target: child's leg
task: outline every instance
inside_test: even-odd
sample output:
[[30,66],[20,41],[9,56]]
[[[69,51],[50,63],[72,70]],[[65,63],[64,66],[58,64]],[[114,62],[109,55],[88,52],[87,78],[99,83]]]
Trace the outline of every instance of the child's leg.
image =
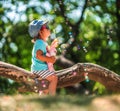
[[49,90],[48,89],[44,90],[43,91],[43,92],[46,96],[49,92]]
[[51,95],[55,95],[56,94],[56,90],[58,78],[55,74],[53,75],[51,75],[46,78],[49,82],[50,80],[49,88],[48,88],[50,96]]

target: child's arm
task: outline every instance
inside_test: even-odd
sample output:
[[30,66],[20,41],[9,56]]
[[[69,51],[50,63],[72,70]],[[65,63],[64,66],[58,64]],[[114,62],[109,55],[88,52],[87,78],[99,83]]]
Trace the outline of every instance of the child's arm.
[[43,52],[40,50],[39,49],[36,53],[36,58],[44,62],[45,62],[55,63],[56,60],[54,56],[48,57],[43,55]]

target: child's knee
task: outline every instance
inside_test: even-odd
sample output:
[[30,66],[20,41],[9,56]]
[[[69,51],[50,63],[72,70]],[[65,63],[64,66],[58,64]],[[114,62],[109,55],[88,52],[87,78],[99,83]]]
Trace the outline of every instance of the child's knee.
[[52,75],[52,79],[54,80],[58,80],[58,77],[56,75]]
[[52,75],[46,78],[47,80],[52,81],[57,81],[58,79],[58,78],[55,74],[53,75]]

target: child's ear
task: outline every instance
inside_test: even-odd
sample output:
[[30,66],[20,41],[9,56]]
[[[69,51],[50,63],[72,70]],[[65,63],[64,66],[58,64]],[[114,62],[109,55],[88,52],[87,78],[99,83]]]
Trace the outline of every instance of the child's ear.
[[39,35],[42,35],[42,31],[39,31]]

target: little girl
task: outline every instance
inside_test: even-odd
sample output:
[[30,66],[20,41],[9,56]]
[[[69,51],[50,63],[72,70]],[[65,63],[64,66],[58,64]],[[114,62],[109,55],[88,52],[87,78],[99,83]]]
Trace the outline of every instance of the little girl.
[[39,20],[33,20],[29,25],[29,33],[30,35],[33,39],[34,44],[32,52],[32,62],[31,69],[32,73],[36,74],[40,76],[40,78],[47,79],[50,83],[48,88],[49,89],[43,92],[45,93],[49,93],[51,95],[55,95],[56,93],[56,89],[58,78],[54,72],[55,71],[50,71],[48,68],[47,62],[51,63],[55,63],[56,59],[55,60],[55,56],[48,57],[46,56],[47,50],[46,51],[47,47],[47,43],[46,42],[49,36],[50,36],[50,32],[47,21]]

